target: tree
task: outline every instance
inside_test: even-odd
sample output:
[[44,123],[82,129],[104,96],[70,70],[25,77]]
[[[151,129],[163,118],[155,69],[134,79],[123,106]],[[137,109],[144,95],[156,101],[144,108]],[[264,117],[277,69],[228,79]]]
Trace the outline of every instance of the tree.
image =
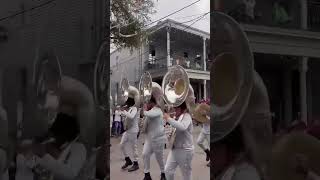
[[111,42],[118,48],[128,48],[132,49],[138,47],[139,47],[141,40],[145,39],[147,33],[146,29],[146,25],[151,21],[150,15],[156,12],[154,9],[154,4],[153,0],[112,0],[110,5],[111,11],[111,17],[110,21],[111,25],[110,36]]

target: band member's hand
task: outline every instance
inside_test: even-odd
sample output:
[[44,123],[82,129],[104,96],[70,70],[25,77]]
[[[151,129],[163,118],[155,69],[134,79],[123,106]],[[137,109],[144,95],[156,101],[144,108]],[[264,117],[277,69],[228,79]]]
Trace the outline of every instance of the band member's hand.
[[148,105],[146,104],[144,104],[143,109],[144,111],[148,111]]
[[46,153],[46,146],[41,144],[34,144],[32,148],[32,150],[33,154],[38,155],[36,156],[43,157]]
[[165,121],[166,122],[170,119],[170,115],[168,113],[164,113],[163,118]]

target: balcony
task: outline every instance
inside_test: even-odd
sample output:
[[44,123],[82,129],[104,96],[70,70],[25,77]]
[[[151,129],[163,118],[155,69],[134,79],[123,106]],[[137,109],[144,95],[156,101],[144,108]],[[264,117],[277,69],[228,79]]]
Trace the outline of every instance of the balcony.
[[[200,71],[204,71],[204,65],[203,65],[201,56],[199,56],[195,58],[171,58],[170,64],[173,65],[180,65],[184,68],[186,69]],[[165,56],[157,58],[153,57],[151,57],[145,61],[145,66],[144,66],[146,71],[166,71],[167,69],[167,57]],[[207,61],[207,64],[206,71],[209,71],[210,69],[210,61]]]
[[229,1],[226,1],[225,8],[226,13],[233,17],[234,19],[243,24],[248,24],[255,25],[276,27],[294,29],[300,29],[301,20],[300,11],[301,6],[299,1],[285,1],[277,2],[266,0],[251,0],[235,3],[235,1]]

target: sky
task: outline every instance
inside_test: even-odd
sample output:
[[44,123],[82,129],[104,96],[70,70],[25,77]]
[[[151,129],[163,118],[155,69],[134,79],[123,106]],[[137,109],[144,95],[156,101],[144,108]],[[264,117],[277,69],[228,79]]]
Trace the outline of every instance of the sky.
[[[155,9],[157,12],[151,16],[152,21],[154,21],[159,19],[165,16],[186,6],[192,3],[198,1],[196,0],[154,0],[155,4]],[[198,17],[202,14],[206,13],[210,11],[210,0],[200,0],[200,1],[189,7],[167,18],[180,22],[184,22]],[[191,26],[202,30],[210,33],[210,15],[209,14]],[[189,25],[193,23],[193,20],[192,22],[186,23],[186,25]],[[114,50],[115,49],[111,46],[110,52]],[[156,23],[155,23],[151,25],[156,25]]]

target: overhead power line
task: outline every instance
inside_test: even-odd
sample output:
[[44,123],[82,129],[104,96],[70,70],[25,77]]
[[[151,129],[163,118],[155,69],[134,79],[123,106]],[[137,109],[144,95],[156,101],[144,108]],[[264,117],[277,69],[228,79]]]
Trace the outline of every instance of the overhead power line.
[[[201,1],[202,0],[198,0],[186,6],[182,7],[182,8],[175,11],[161,18],[151,22],[143,26],[142,28],[146,26],[148,26],[155,23],[160,21],[177,13],[197,3]],[[110,28],[112,29],[118,27],[120,30],[120,28],[128,26],[135,22],[136,21],[133,21],[125,25],[119,26],[120,25],[116,25],[112,27]]]
[[[182,24],[189,23],[187,22],[192,22],[191,24],[186,27],[181,31],[183,31],[189,28],[197,22],[201,20],[207,15],[211,13],[212,12],[208,12],[203,14],[202,15],[185,22],[179,22]],[[145,54],[149,52],[149,49],[144,52],[140,54],[134,56],[130,56],[125,58],[120,59],[119,61],[122,62],[119,64],[123,64],[128,62],[133,61],[141,55]],[[150,33],[151,35],[154,31]]]
[[23,14],[27,12],[33,11],[33,10],[41,8],[47,5],[52,3],[53,2],[57,0],[50,0],[46,2],[41,4],[25,10],[20,11],[11,15],[9,15],[5,17],[0,18],[0,21],[7,20],[5,19],[13,18],[19,15]]

